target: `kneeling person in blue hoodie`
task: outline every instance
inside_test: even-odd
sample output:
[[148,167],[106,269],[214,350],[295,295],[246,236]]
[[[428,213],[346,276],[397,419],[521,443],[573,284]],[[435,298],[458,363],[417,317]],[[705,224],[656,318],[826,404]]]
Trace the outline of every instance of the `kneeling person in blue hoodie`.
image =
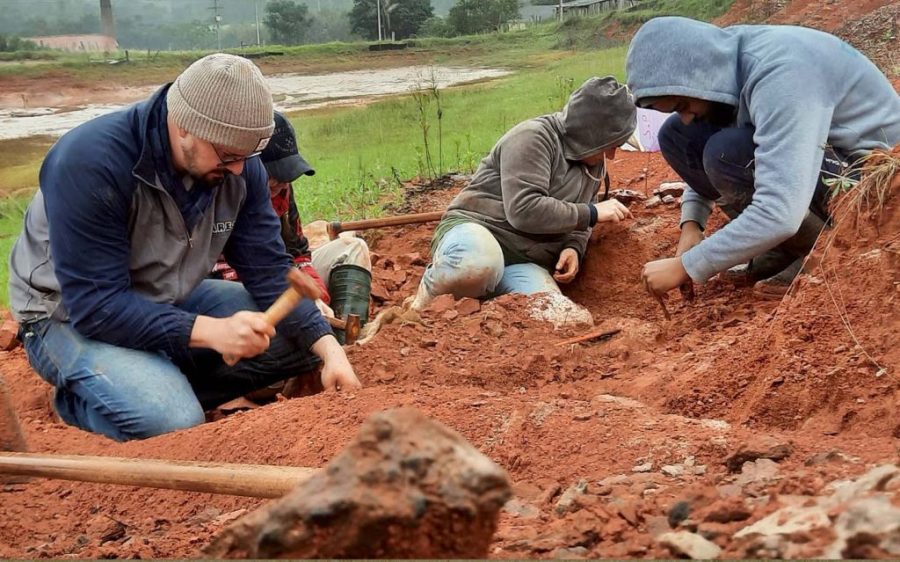
[[[874,63],[835,36],[810,29],[790,26],[746,25],[723,28],[685,18],[663,17],[648,21],[633,38],[627,57],[628,82],[638,106],[674,113],[661,128],[659,141],[663,157],[688,185],[683,197],[680,238],[675,257],[647,263],[642,276],[648,290],[659,295],[691,281],[703,283],[714,275],[732,268],[735,275],[771,291],[784,292],[829,220],[830,178],[854,175],[853,162],[874,149],[889,148],[900,141],[900,98]],[[714,204],[733,220],[705,240],[703,232]]]
[[[310,372],[321,362],[324,387],[357,388],[360,383],[330,328],[312,301],[303,300],[274,330],[261,314],[285,291],[292,262],[280,235],[280,224],[270,203],[266,172],[258,156],[274,130],[272,96],[259,69],[246,58],[215,53],[199,60],[148,100],[92,120],[68,132],[51,148],[40,169],[40,187],[26,213],[24,226],[10,257],[10,302],[29,361],[40,376],[55,387],[54,408],[66,423],[119,440],[144,438],[203,423],[205,410],[283,379]],[[242,283],[205,279],[221,253],[238,273]],[[233,366],[223,362],[224,355],[242,359]]]

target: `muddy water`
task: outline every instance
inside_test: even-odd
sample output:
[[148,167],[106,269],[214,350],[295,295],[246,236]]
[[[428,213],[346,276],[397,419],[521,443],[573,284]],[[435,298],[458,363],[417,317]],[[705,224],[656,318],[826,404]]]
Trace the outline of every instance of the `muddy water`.
[[[397,68],[366,71],[355,71],[317,75],[281,74],[269,76],[268,80],[278,109],[289,111],[314,108],[355,99],[405,93],[418,88],[426,88],[435,85],[440,88],[505,76],[510,71],[499,69],[428,66],[410,66]],[[128,88],[116,103],[89,103],[93,100],[60,100],[59,105],[47,107],[28,107],[0,108],[0,140],[22,138],[38,135],[58,136],[86,121],[125,106],[149,96],[158,86],[141,88]]]

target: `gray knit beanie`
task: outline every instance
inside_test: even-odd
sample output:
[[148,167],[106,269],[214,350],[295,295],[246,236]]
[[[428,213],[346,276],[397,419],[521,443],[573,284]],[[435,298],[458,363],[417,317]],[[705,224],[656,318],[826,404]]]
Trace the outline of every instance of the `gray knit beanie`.
[[213,144],[234,149],[246,154],[263,150],[274,129],[272,96],[269,88],[260,70],[248,59],[230,54],[218,53],[206,56],[196,61],[178,76],[167,92],[167,105],[169,113],[177,125],[192,134]]

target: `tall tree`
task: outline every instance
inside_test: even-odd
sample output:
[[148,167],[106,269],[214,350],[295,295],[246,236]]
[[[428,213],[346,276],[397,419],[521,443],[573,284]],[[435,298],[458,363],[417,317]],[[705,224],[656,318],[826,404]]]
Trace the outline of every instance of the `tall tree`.
[[308,15],[308,7],[304,4],[299,4],[292,0],[270,0],[266,5],[264,23],[269,30],[275,43],[290,45],[302,44],[307,29],[313,20]]
[[456,4],[451,8],[448,17],[448,23],[455,29],[458,34],[468,34],[479,33],[498,29],[505,23],[518,17],[519,11],[519,0],[458,0]]
[[367,39],[378,39],[378,18],[377,5],[381,5],[381,15],[384,37],[390,38],[393,31],[397,39],[405,39],[417,35],[425,21],[433,16],[433,9],[429,0],[354,0],[354,6],[348,14],[353,32]]

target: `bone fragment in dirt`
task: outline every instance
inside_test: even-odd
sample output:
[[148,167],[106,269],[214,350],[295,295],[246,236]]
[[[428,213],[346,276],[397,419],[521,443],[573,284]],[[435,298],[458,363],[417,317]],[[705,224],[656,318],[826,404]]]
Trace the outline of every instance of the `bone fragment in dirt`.
[[361,328],[356,345],[364,345],[370,342],[381,329],[384,325],[396,323],[405,324],[424,324],[418,312],[409,308],[405,308],[398,306],[392,306],[379,312],[374,319]]
[[246,516],[222,532],[204,551],[204,556],[218,558],[484,558],[496,527],[499,511],[511,495],[510,483],[504,471],[454,431],[412,409],[395,409],[373,415],[364,423],[355,439],[322,470],[282,499]]
[[596,330],[583,335],[565,340],[557,343],[556,346],[563,346],[586,342],[594,340],[603,340],[608,339],[621,332],[621,329],[613,329],[611,330]]

